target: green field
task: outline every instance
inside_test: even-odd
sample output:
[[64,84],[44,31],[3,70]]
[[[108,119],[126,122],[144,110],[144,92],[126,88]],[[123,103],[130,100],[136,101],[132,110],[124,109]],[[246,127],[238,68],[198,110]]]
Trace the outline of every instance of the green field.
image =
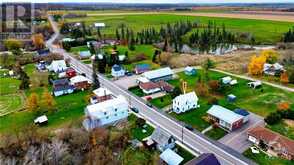
[[259,164],[260,165],[293,165],[293,161],[289,161],[289,160],[282,159],[275,157],[270,157],[265,154],[262,152],[261,152],[258,154],[254,154],[252,153],[250,148],[244,152],[243,155]]
[[202,17],[196,16],[186,16],[167,14],[155,14],[153,15],[123,15],[101,16],[92,16],[84,18],[80,18],[66,19],[66,21],[71,22],[78,22],[85,21],[87,25],[93,24],[95,22],[104,22],[107,27],[101,31],[104,34],[114,36],[115,30],[119,25],[124,24],[128,27],[132,28],[136,32],[142,30],[143,28],[154,27],[158,29],[168,23],[174,23],[181,20],[186,20],[195,21],[199,22],[204,25],[208,23],[208,21],[214,21],[220,26],[225,23],[227,29],[237,33],[249,33],[254,35],[257,42],[264,43],[274,43],[280,41],[282,34],[288,31],[290,27],[292,27],[294,23],[273,21],[245,19],[225,18]]

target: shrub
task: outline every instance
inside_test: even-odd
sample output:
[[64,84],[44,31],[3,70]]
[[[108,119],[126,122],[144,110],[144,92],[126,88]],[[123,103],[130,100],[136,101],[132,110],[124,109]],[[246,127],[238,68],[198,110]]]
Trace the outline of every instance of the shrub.
[[212,91],[217,91],[218,90],[220,86],[218,81],[216,80],[211,80],[211,82],[210,80],[208,84],[210,88]]
[[282,118],[280,114],[281,113],[273,112],[275,113],[270,113],[264,120],[267,124],[271,125],[276,124],[279,122],[280,122],[280,121]]

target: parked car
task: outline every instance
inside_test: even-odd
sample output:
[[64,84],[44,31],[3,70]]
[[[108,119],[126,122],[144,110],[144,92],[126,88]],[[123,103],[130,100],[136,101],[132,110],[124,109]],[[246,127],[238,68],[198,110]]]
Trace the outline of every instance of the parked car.
[[192,131],[195,129],[190,125],[186,124],[184,127],[189,130]]
[[138,113],[139,113],[139,110],[137,108],[133,107],[130,108],[133,112]]
[[148,102],[146,105],[152,108],[153,107],[151,103]]
[[134,74],[131,72],[127,72],[126,75],[128,76],[132,76]]

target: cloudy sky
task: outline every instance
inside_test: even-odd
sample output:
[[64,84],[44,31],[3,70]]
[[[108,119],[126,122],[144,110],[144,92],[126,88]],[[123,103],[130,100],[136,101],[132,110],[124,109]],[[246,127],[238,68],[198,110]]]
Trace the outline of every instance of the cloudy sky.
[[124,3],[241,3],[260,3],[269,2],[276,3],[289,2],[293,2],[294,4],[294,0],[40,0],[2,0],[0,1],[9,2],[15,2],[19,1],[24,2],[35,2],[40,3],[40,2],[44,3],[51,2],[105,2]]
[[106,2],[125,3],[241,3],[259,3],[272,2],[276,3],[287,2],[293,2],[294,4],[294,0],[147,0],[149,1],[143,0],[40,0],[2,0],[0,1],[9,2],[18,2],[16,1],[25,2],[35,2],[40,3],[40,2],[44,3],[53,2]]

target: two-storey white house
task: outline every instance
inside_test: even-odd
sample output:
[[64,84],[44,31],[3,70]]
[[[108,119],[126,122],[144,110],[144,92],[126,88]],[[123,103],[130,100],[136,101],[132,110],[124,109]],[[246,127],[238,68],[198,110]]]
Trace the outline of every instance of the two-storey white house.
[[186,112],[186,111],[200,107],[200,105],[198,105],[198,98],[195,92],[188,92],[190,93],[183,94],[178,96],[173,99],[173,111],[178,114],[181,113]]
[[83,124],[87,131],[104,125],[110,124],[122,119],[126,118],[128,115],[128,103],[126,99],[122,96],[121,95],[116,98],[95,104],[87,106],[85,110],[85,114],[87,118],[84,120]]

